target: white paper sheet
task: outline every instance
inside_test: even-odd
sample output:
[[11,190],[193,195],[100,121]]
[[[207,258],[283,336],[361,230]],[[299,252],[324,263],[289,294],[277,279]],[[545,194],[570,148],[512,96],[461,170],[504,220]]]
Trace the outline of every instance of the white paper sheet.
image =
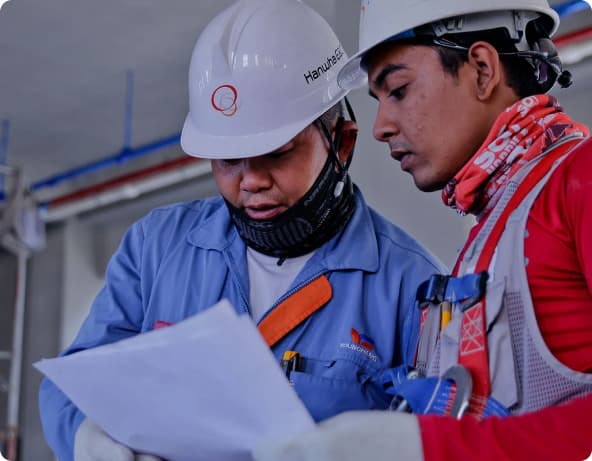
[[226,300],[213,307],[180,323],[118,342],[59,358],[43,360],[33,364],[58,386],[82,411],[115,439],[137,451],[155,454],[171,461],[251,460],[250,450],[266,438],[287,436],[311,429],[314,425],[312,418],[289,384],[272,354],[248,316],[238,316]]

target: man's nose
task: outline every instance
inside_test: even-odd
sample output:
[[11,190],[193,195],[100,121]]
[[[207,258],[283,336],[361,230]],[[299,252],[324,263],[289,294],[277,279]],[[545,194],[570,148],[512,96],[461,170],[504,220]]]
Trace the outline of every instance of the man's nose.
[[390,138],[391,138],[399,133],[399,128],[395,121],[395,117],[393,113],[386,108],[384,104],[380,103],[379,104],[373,128],[373,136],[379,141],[384,142],[388,142]]
[[250,192],[257,192],[257,191],[269,188],[274,183],[269,169],[266,164],[265,159],[260,157],[254,157],[252,158],[247,158],[242,160],[241,183],[241,189]]

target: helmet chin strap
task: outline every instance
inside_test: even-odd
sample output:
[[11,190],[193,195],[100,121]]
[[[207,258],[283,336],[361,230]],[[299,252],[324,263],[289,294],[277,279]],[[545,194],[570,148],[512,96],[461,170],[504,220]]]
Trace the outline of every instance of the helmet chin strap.
[[[341,144],[343,131],[344,118],[340,116],[337,121],[335,131],[335,140],[332,139],[331,132],[323,122],[319,121],[318,125],[323,133],[328,143],[331,157],[335,159],[335,163],[340,175],[340,178],[337,182],[333,194],[335,198],[339,197],[343,191],[353,156],[354,150],[349,154],[345,162],[341,162],[339,155],[339,149],[341,148]],[[355,114],[349,100],[345,96],[344,101],[351,121],[356,122]]]
[[[338,155],[344,120],[342,116],[336,127],[336,140],[332,139],[330,132],[320,121],[320,128],[329,142],[329,155],[322,170],[312,186],[298,201],[283,213],[269,220],[253,220],[241,209],[235,207],[226,200],[226,204],[232,219],[239,234],[248,246],[264,254],[280,258],[279,264],[289,257],[296,257],[317,249],[344,228],[351,218],[355,209],[355,197],[353,185],[348,174],[352,153],[346,162],[341,162]],[[346,102],[351,118],[353,114],[350,105]]]

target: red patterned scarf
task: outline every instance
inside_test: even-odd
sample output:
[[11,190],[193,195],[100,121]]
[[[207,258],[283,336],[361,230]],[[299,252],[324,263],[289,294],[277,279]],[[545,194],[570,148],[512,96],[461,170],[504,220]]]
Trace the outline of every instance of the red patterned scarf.
[[589,133],[587,126],[575,122],[565,113],[555,97],[548,95],[537,95],[524,98],[506,109],[497,119],[483,145],[446,186],[442,192],[442,198],[445,204],[454,208],[461,214],[479,214],[492,208],[495,204],[491,197],[498,197],[510,178],[525,164],[542,153],[545,149],[562,137],[579,132],[588,137]]

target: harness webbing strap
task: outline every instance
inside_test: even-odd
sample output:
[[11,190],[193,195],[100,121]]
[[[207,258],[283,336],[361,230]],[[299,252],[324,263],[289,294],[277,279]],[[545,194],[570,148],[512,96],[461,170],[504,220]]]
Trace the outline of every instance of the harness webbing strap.
[[547,174],[553,163],[567,153],[573,147],[571,143],[565,143],[555,149],[544,157],[534,166],[532,170],[521,183],[511,198],[495,224],[488,239],[485,244],[479,258],[476,268],[476,273],[488,269],[497,245],[505,228],[506,223],[510,215],[519,205],[539,181]]
[[482,414],[487,397],[491,392],[491,388],[489,372],[486,331],[485,308],[485,299],[483,299],[463,313],[462,320],[458,362],[470,371],[473,381],[473,393],[471,403],[468,411],[472,414]]
[[[488,359],[486,327],[486,311],[485,296],[479,302],[465,311],[462,320],[458,362],[470,370],[473,380],[473,393],[469,413],[479,416],[483,415],[491,390],[490,373]],[[482,249],[475,269],[476,273],[488,270],[497,246],[511,214],[515,210],[534,187],[548,172],[555,161],[563,156],[573,147],[573,143],[567,142],[552,150],[539,161],[522,181],[495,223]]]
[[332,296],[332,288],[328,279],[325,275],[321,275],[286,299],[273,309],[258,325],[258,329],[270,348],[274,345],[286,335],[315,312],[325,306]]

